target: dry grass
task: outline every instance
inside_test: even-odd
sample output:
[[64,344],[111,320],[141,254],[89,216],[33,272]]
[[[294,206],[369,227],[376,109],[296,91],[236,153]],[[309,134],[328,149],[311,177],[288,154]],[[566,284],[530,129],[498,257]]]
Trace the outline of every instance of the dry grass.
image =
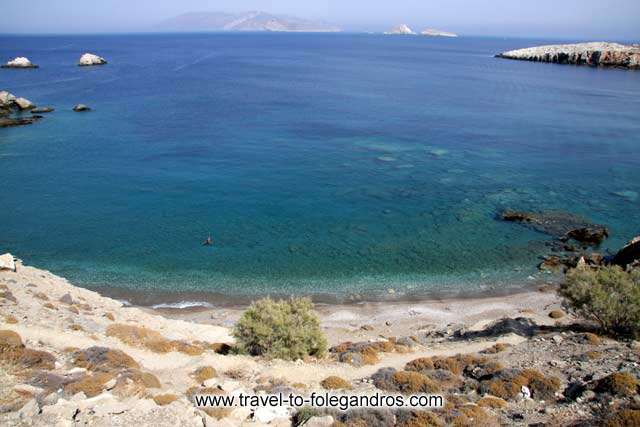
[[104,314],[104,317],[112,321],[115,321],[115,317],[112,313],[108,312]]
[[486,349],[482,352],[488,354],[493,354],[500,353],[505,351],[511,347],[511,345],[507,343],[496,343],[491,347],[487,349]]
[[427,411],[403,411],[398,414],[397,417],[396,427],[441,427],[445,425],[433,412]]
[[640,410],[634,409],[624,409],[614,413],[611,417],[604,421],[603,426],[606,427],[627,427],[640,426]]
[[451,425],[455,427],[472,427],[481,426],[485,427],[498,426],[500,425],[496,419],[490,415],[482,408],[478,406],[464,406],[456,410],[457,414],[451,421]]
[[8,324],[16,324],[18,323],[18,319],[14,316],[12,315],[8,315],[6,316],[5,317],[5,322]]
[[72,354],[74,366],[85,368],[91,371],[100,371],[107,372],[133,368],[138,370],[140,366],[135,360],[125,353],[119,350],[111,349],[103,347],[91,347],[87,349],[78,351]]
[[605,377],[597,381],[595,391],[602,393],[608,393],[615,396],[624,397],[632,397],[636,395],[640,386],[640,383],[635,376],[627,372],[616,372]]
[[58,309],[53,303],[49,302],[48,302],[44,304],[43,303],[43,308],[44,307],[51,310],[57,311]]
[[436,382],[425,376],[417,372],[398,371],[393,375],[392,380],[395,384],[397,391],[407,394],[424,393],[435,393],[440,391],[440,387]]
[[486,396],[477,401],[477,406],[484,407],[494,409],[498,409],[505,408],[508,404],[505,400],[498,397],[490,396]]
[[208,366],[204,366],[195,370],[192,374],[194,378],[198,383],[202,383],[217,376],[217,372],[214,367]]
[[13,370],[20,372],[32,369],[40,369],[49,370],[54,369],[55,363],[55,357],[51,354],[47,352],[30,349],[25,347],[19,334],[13,331],[7,330],[0,330],[0,360],[2,364],[11,365]]
[[[473,366],[483,367],[491,362],[488,358],[472,354],[467,355],[458,355],[450,357],[444,357],[438,356],[421,358],[408,362],[405,367],[405,370],[418,372],[439,369],[446,370],[456,375],[460,375],[466,370]],[[494,370],[499,368],[495,367]]]
[[336,376],[330,376],[322,380],[320,384],[323,388],[327,390],[349,390],[353,388],[350,382],[340,377]]
[[71,396],[81,392],[90,398],[101,394],[105,388],[105,384],[114,378],[116,376],[112,373],[100,372],[92,375],[88,375],[77,381],[66,385],[65,388],[65,392]]
[[84,331],[85,329],[80,325],[74,323],[69,326],[69,330],[70,329],[73,331]]
[[133,325],[119,324],[109,325],[106,331],[106,335],[110,337],[114,337],[126,344],[132,346],[145,348],[156,353],[167,353],[172,351],[176,351],[193,356],[199,355],[203,353],[205,349],[203,347],[182,341],[170,340],[166,338],[158,332],[147,328]]
[[44,301],[49,301],[49,299],[47,295],[42,292],[38,292],[34,294],[34,297]]
[[161,394],[153,397],[153,399],[157,405],[162,406],[168,405],[177,400],[178,396],[174,394]]
[[538,371],[531,369],[526,369],[502,378],[498,378],[487,381],[483,383],[483,388],[492,395],[507,400],[515,399],[521,392],[523,386],[527,386],[532,391],[532,398],[539,400],[551,401],[555,399],[555,393],[560,389],[561,381],[556,377],[546,376]]

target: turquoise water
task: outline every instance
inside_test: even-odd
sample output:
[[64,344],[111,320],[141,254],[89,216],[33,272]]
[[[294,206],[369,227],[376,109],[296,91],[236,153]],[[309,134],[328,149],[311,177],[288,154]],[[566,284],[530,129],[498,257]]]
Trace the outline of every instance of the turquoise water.
[[[198,34],[188,35],[60,36],[26,37],[0,36],[0,59],[25,55],[42,67],[31,71],[1,70],[0,87],[58,110],[34,126],[0,130],[0,248],[87,287],[101,289],[122,288],[146,295],[201,293],[230,297],[296,293],[369,298],[393,288],[397,295],[486,292],[529,284],[548,237],[509,223],[496,222],[495,214],[504,208],[566,210],[608,225],[613,233],[603,249],[615,249],[640,231],[640,72],[508,61],[491,57],[499,51],[552,41],[475,38],[445,39],[359,35],[263,34]],[[74,65],[85,50],[108,58],[106,67],[82,68]],[[69,110],[75,103],[86,103],[96,110],[82,115]],[[210,232],[215,239],[215,247],[200,246]]]

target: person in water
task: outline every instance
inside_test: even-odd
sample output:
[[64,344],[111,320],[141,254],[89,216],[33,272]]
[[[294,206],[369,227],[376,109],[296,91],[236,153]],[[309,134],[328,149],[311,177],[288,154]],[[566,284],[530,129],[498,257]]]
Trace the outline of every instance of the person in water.
[[213,244],[213,240],[210,234],[207,239],[204,241],[203,246],[212,246]]

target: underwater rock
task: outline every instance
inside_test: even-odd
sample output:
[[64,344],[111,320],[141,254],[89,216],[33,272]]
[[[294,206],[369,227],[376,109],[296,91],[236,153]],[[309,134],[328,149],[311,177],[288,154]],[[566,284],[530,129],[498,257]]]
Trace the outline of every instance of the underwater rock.
[[552,236],[564,241],[569,240],[575,240],[581,243],[592,246],[597,246],[609,236],[609,231],[605,226],[594,224],[579,216],[570,213],[554,211],[546,212],[530,212],[507,210],[500,215],[502,220],[510,222],[517,222],[535,230]]
[[38,107],[31,110],[32,115],[33,114],[37,114],[48,113],[55,111],[55,109],[51,107]]
[[42,116],[34,115],[30,117],[8,118],[0,118],[0,128],[5,128],[18,126],[29,125],[34,123],[43,117]]

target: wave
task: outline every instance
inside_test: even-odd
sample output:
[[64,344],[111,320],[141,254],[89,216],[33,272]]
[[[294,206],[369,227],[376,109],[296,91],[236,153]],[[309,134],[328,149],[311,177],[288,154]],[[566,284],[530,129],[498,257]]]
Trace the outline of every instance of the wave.
[[182,301],[175,303],[165,303],[157,304],[152,306],[153,309],[178,309],[199,308],[213,308],[214,306],[210,303],[199,301]]

